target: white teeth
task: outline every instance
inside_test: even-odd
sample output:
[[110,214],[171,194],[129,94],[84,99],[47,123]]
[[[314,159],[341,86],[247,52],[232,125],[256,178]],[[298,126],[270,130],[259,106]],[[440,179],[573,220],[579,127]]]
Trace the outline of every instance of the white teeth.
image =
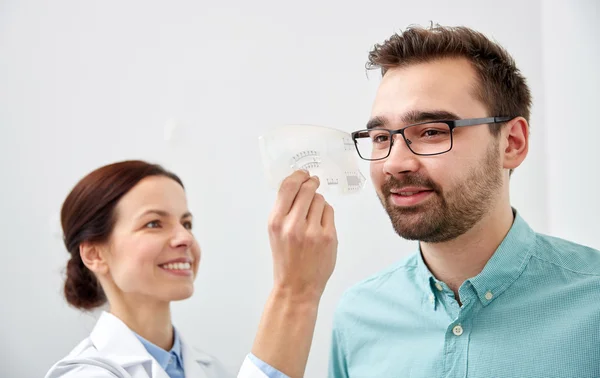
[[172,263],[164,264],[161,266],[165,269],[174,270],[187,270],[191,269],[191,264],[187,262],[183,263]]
[[399,194],[402,196],[408,196],[413,195],[419,192],[400,192]]

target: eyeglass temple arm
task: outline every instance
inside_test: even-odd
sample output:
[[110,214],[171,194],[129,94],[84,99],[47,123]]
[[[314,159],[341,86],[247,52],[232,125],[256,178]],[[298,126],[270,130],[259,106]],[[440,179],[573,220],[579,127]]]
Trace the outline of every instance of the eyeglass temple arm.
[[490,117],[486,118],[480,118],[463,120],[459,120],[455,121],[455,125],[458,126],[472,126],[484,124],[489,123],[499,123],[508,121],[512,119],[514,117]]

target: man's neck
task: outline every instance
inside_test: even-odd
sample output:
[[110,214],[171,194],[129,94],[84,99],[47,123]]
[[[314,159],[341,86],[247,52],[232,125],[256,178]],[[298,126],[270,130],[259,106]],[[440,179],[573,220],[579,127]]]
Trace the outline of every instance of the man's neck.
[[118,298],[122,300],[117,300],[110,303],[110,312],[124,322],[131,330],[150,342],[167,351],[172,348],[174,341],[174,333],[171,319],[169,302],[156,302],[148,299],[138,298],[138,300]]
[[445,283],[455,293],[455,297],[459,300],[458,290],[464,281],[477,275],[481,272],[487,263],[508,233],[514,220],[514,216],[510,205],[501,205],[489,212],[485,217],[466,233],[451,241],[440,243],[421,243],[422,256],[431,273],[439,280]]

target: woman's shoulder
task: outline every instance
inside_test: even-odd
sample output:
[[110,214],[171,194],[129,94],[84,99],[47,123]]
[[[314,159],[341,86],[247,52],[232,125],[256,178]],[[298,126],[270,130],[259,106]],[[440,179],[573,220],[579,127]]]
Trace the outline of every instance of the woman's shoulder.
[[119,365],[115,365],[112,361],[101,356],[89,337],[83,340],[64,357],[53,365],[46,374],[44,378],[73,378],[86,376],[102,378],[128,377],[127,373]]

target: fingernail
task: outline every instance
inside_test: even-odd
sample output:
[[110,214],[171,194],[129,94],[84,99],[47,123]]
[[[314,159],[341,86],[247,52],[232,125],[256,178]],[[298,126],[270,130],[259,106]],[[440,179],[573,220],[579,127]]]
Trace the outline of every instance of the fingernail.
[[315,175],[316,176],[311,176],[314,177],[317,181],[318,182],[320,183],[320,181],[319,177]]

